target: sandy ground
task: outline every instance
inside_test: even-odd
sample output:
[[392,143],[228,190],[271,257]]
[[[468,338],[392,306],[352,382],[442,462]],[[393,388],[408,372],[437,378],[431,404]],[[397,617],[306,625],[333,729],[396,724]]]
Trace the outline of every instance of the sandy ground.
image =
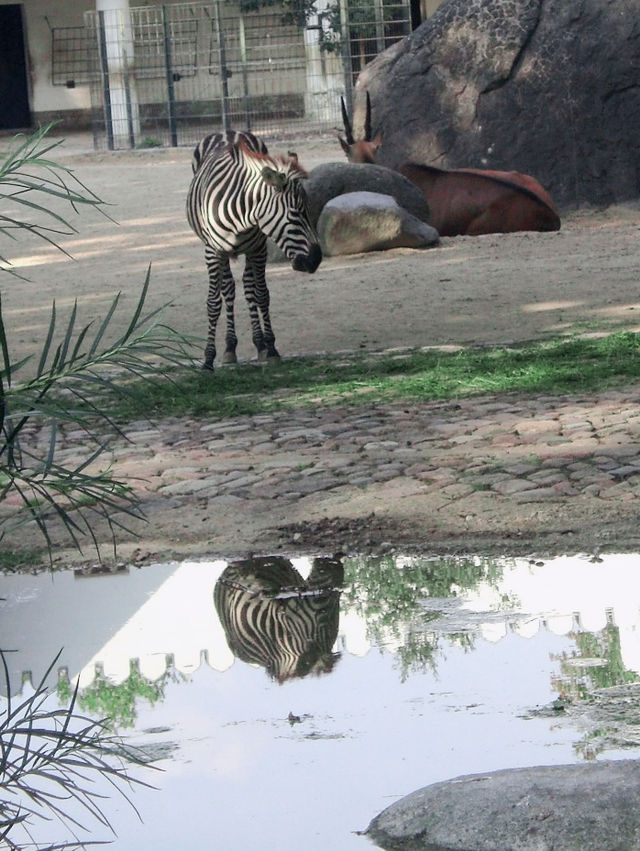
[[[314,276],[294,272],[288,265],[272,265],[268,274],[275,331],[281,354],[430,345],[510,342],[579,331],[640,327],[640,294],[638,286],[640,263],[640,202],[599,210],[567,212],[560,233],[497,235],[443,239],[439,247],[420,252],[408,249],[325,259]],[[2,252],[28,281],[13,280],[3,275],[3,313],[10,332],[14,359],[39,348],[54,298],[59,311],[77,300],[81,322],[101,316],[117,291],[125,295],[122,324],[128,319],[128,308],[137,298],[149,264],[153,271],[148,307],[168,304],[165,320],[179,331],[205,336],[206,275],[201,245],[187,225],[183,206],[190,177],[190,149],[156,150],[127,153],[82,153],[91,140],[84,136],[65,142],[59,150],[61,158],[83,182],[108,203],[113,222],[90,209],[71,218],[79,233],[59,239],[74,261],[47,245],[25,237],[4,245]],[[337,142],[330,139],[295,142],[302,162],[307,168],[341,156]],[[254,357],[245,306],[241,297],[237,301],[240,358]]]
[[[326,258],[314,276],[295,273],[286,265],[272,265],[268,271],[273,319],[279,351],[285,356],[307,352],[386,349],[391,347],[499,343],[537,339],[564,334],[640,328],[640,205],[639,201],[599,210],[564,211],[562,231],[551,234],[527,233],[441,240],[441,246],[424,251],[403,249],[346,257]],[[111,220],[90,209],[71,219],[78,232],[58,239],[73,260],[51,247],[26,236],[2,246],[1,252],[28,281],[2,276],[2,307],[13,359],[39,351],[54,299],[59,314],[69,310],[77,298],[80,324],[101,317],[117,292],[122,292],[121,326],[127,322],[150,263],[152,269],[148,308],[166,305],[163,320],[181,332],[203,336],[206,332],[206,277],[201,245],[188,228],[183,207],[190,178],[190,150],[153,150],[123,153],[94,153],[87,135],[64,140],[56,155],[84,183],[108,203]],[[296,140],[295,147],[305,168],[342,157],[334,138]],[[254,358],[244,301],[237,298],[239,358]],[[274,152],[292,147],[289,142],[270,146]],[[155,516],[156,538],[163,518]],[[8,139],[1,139],[0,150],[6,150]]]

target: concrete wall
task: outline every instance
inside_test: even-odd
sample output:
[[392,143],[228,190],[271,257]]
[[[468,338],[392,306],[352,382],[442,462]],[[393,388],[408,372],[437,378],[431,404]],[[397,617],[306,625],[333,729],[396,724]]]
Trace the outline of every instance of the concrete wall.
[[[244,98],[250,100],[252,110],[262,99],[269,115],[278,108],[284,119],[295,109],[304,111],[304,117],[331,124],[339,120],[336,110],[340,95],[344,90],[344,72],[341,53],[328,53],[319,50],[316,31],[296,32],[296,27],[283,27],[280,10],[272,8],[242,16],[247,31],[240,37],[238,27],[238,4],[228,0],[224,11],[227,60],[233,71],[227,82],[228,96],[239,102]],[[36,127],[54,119],[60,120],[63,128],[85,129],[91,126],[91,85],[97,86],[98,98],[102,95],[100,81],[88,82],[86,56],[82,39],[86,13],[127,4],[125,0],[25,0],[21,3],[0,0],[0,5],[18,5],[22,8],[27,65],[29,106],[32,126]],[[184,114],[198,116],[204,103],[217,101],[222,94],[215,43],[211,41],[211,21],[202,17],[197,32],[197,63],[180,75],[175,86],[175,101]],[[130,75],[127,84],[132,87],[134,100],[153,114],[155,108],[161,109],[167,98],[167,82],[165,76],[145,67],[145,49],[156,49],[153,42],[135,55],[135,77]],[[139,6],[156,7],[156,0],[128,0],[145,33],[145,12]],[[240,45],[246,35],[246,62],[240,63]],[[423,0],[431,13],[440,0]],[[77,28],[75,46],[69,40],[74,33],[68,28]],[[53,70],[54,33],[56,62],[57,74]],[[166,0],[166,5],[175,5],[180,0]],[[150,21],[155,13],[149,8]]]
[[[86,76],[69,70],[68,79],[74,83],[67,86],[64,71],[54,77],[53,69],[54,37],[56,33],[56,57],[62,62],[55,67],[73,69],[74,47],[67,39],[73,34],[64,28],[78,27],[78,39],[85,24],[85,12],[111,5],[102,0],[25,0],[20,4],[0,0],[0,5],[20,5],[22,9],[28,73],[29,104],[33,127],[54,119],[62,120],[62,126],[80,128],[90,126],[91,92]],[[258,97],[298,94],[301,99],[307,94],[309,72],[307,51],[303,33],[282,25],[281,13],[276,9],[266,9],[259,15],[247,15],[247,46],[250,61],[241,75],[238,65],[228,83],[230,97],[239,97],[244,89],[248,96]],[[211,52],[209,22],[202,19],[198,32],[196,72],[184,76],[176,86],[175,99],[196,103],[221,96],[217,68],[208,69],[208,63],[217,61]],[[142,70],[136,85],[141,103],[160,104],[167,98],[166,80],[160,75],[145,73],[145,56],[136,56],[136,66]],[[225,6],[225,30],[227,34],[227,58],[233,63],[238,60],[237,5],[228,2]],[[331,78],[332,88],[341,84],[342,70],[338,54],[322,56],[322,74]],[[131,0],[130,7],[157,6],[157,3]],[[75,55],[81,65],[85,55],[78,42]],[[136,16],[145,31],[143,11]],[[268,53],[274,57],[268,60],[261,58]]]
[[[90,97],[88,84],[71,89],[52,84],[52,28],[78,26],[83,26],[83,14],[86,9],[94,8],[93,3],[88,0],[26,0],[22,3],[28,72],[29,102],[34,127],[52,117],[62,117],[60,113],[65,112],[77,119],[90,108]],[[0,5],[15,5],[4,0],[0,0]]]
[[432,15],[445,0],[421,0],[420,4],[421,16],[423,21]]

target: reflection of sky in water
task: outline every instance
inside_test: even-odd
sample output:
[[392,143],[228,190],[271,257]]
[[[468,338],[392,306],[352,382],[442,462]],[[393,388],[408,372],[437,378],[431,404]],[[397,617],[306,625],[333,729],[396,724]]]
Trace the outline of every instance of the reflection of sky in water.
[[[145,822],[142,826],[126,805],[114,798],[108,810],[119,836],[112,847],[126,849],[188,848],[193,849],[343,849],[373,846],[351,832],[364,828],[375,814],[399,797],[429,783],[466,773],[525,765],[561,763],[578,759],[573,746],[582,734],[549,718],[522,718],[528,709],[549,703],[557,694],[552,681],[561,674],[557,656],[576,652],[575,635],[561,633],[578,625],[599,630],[612,618],[619,628],[624,668],[638,666],[640,579],[635,577],[636,557],[604,557],[603,564],[590,564],[586,559],[554,560],[536,568],[522,559],[509,563],[498,582],[481,582],[454,600],[423,599],[423,608],[446,613],[421,627],[437,636],[434,670],[409,670],[401,681],[398,651],[421,620],[377,631],[385,647],[371,646],[370,630],[356,606],[342,613],[338,642],[342,656],[331,675],[273,683],[261,669],[232,660],[212,603],[212,591],[224,563],[171,565],[134,570],[129,576],[105,576],[74,579],[72,575],[0,577],[0,647],[21,649],[10,657],[14,683],[28,669],[36,679],[63,645],[62,663],[88,686],[98,661],[119,682],[127,676],[130,657],[140,657],[140,667],[151,679],[164,671],[166,654],[174,654],[177,669],[190,674],[164,683],[164,698],[153,706],[139,700],[135,729],[124,733],[135,744],[177,743],[178,749],[160,764],[165,772],[150,777],[162,791],[135,791],[135,801]],[[473,649],[466,649],[448,634],[471,630]],[[287,719],[290,712],[302,719],[291,726]],[[211,664],[199,664],[204,649]],[[504,612],[517,598],[519,606]]]

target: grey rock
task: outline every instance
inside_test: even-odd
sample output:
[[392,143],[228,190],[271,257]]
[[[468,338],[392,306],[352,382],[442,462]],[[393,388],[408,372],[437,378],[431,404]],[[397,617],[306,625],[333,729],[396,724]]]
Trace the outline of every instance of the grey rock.
[[344,194],[363,191],[392,196],[398,204],[418,219],[427,223],[431,220],[428,204],[422,192],[408,179],[387,167],[376,165],[364,165],[341,162],[323,164],[312,169],[304,183],[309,199],[312,222],[316,225],[324,207],[331,199]]
[[370,93],[373,111],[372,134],[383,134],[377,162],[397,169],[406,160],[448,168],[464,167],[519,171],[535,176],[561,205],[578,202],[611,203],[638,197],[640,190],[637,166],[640,158],[640,88],[637,81],[640,64],[640,21],[637,0],[446,0],[436,13],[407,37],[375,58],[359,75],[353,124],[356,137],[363,127],[365,91]]
[[365,834],[380,847],[397,851],[557,851],[631,851],[640,848],[640,760],[623,760],[505,770],[491,773],[470,775],[428,786],[405,797],[385,810],[371,822]]
[[614,478],[620,479],[624,479],[640,474],[640,465],[623,465],[625,466],[618,467],[611,470],[610,473]]
[[401,207],[392,196],[365,191],[345,193],[330,200],[324,207],[319,218],[317,227],[323,254],[328,256],[343,255],[401,247],[422,248],[433,246],[439,242],[438,232],[432,227],[414,216]]

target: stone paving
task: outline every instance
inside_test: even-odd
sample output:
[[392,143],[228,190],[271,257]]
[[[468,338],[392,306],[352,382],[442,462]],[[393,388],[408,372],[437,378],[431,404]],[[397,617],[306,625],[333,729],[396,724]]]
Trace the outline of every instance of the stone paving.
[[453,499],[480,488],[529,502],[588,493],[603,499],[635,500],[640,494],[640,387],[633,392],[618,391],[582,398],[488,399],[466,400],[455,404],[400,406],[370,410],[352,408],[250,416],[217,423],[190,421],[164,421],[151,430],[143,422],[129,432],[133,446],[120,445],[116,453],[118,472],[146,478],[146,488],[163,496],[190,495],[211,499],[227,495],[248,497],[256,495],[295,500],[302,495],[347,486],[364,486],[401,477],[419,480],[426,491],[434,489]]
[[[453,501],[479,489],[525,502],[565,499],[588,493],[602,500],[632,501],[640,497],[640,386],[577,397],[481,397],[452,403],[406,404],[371,409],[346,407],[245,416],[217,422],[188,419],[164,419],[151,425],[140,421],[126,428],[130,442],[118,441],[113,448],[114,474],[134,477],[136,490],[159,498],[213,500],[229,496],[294,501],[308,494],[348,487],[364,487],[401,478],[418,481],[423,492],[436,491]],[[60,459],[68,462],[82,459],[82,432],[67,431]]]
[[[162,511],[199,509],[208,517],[223,517],[225,510],[260,512],[275,523],[287,518],[305,519],[294,508],[338,498],[339,506],[373,492],[381,507],[408,496],[422,499],[426,512],[465,516],[465,504],[480,494],[495,513],[505,506],[543,505],[552,510],[581,499],[619,511],[640,499],[640,385],[581,396],[485,396],[445,403],[391,405],[372,409],[355,406],[263,414],[216,421],[168,418],[151,423],[142,421],[127,426],[128,442],[119,438],[108,461],[116,477],[129,477],[145,508],[162,522]],[[80,462],[86,450],[81,431],[68,431],[63,435],[60,462]],[[49,436],[40,435],[43,451]]]

